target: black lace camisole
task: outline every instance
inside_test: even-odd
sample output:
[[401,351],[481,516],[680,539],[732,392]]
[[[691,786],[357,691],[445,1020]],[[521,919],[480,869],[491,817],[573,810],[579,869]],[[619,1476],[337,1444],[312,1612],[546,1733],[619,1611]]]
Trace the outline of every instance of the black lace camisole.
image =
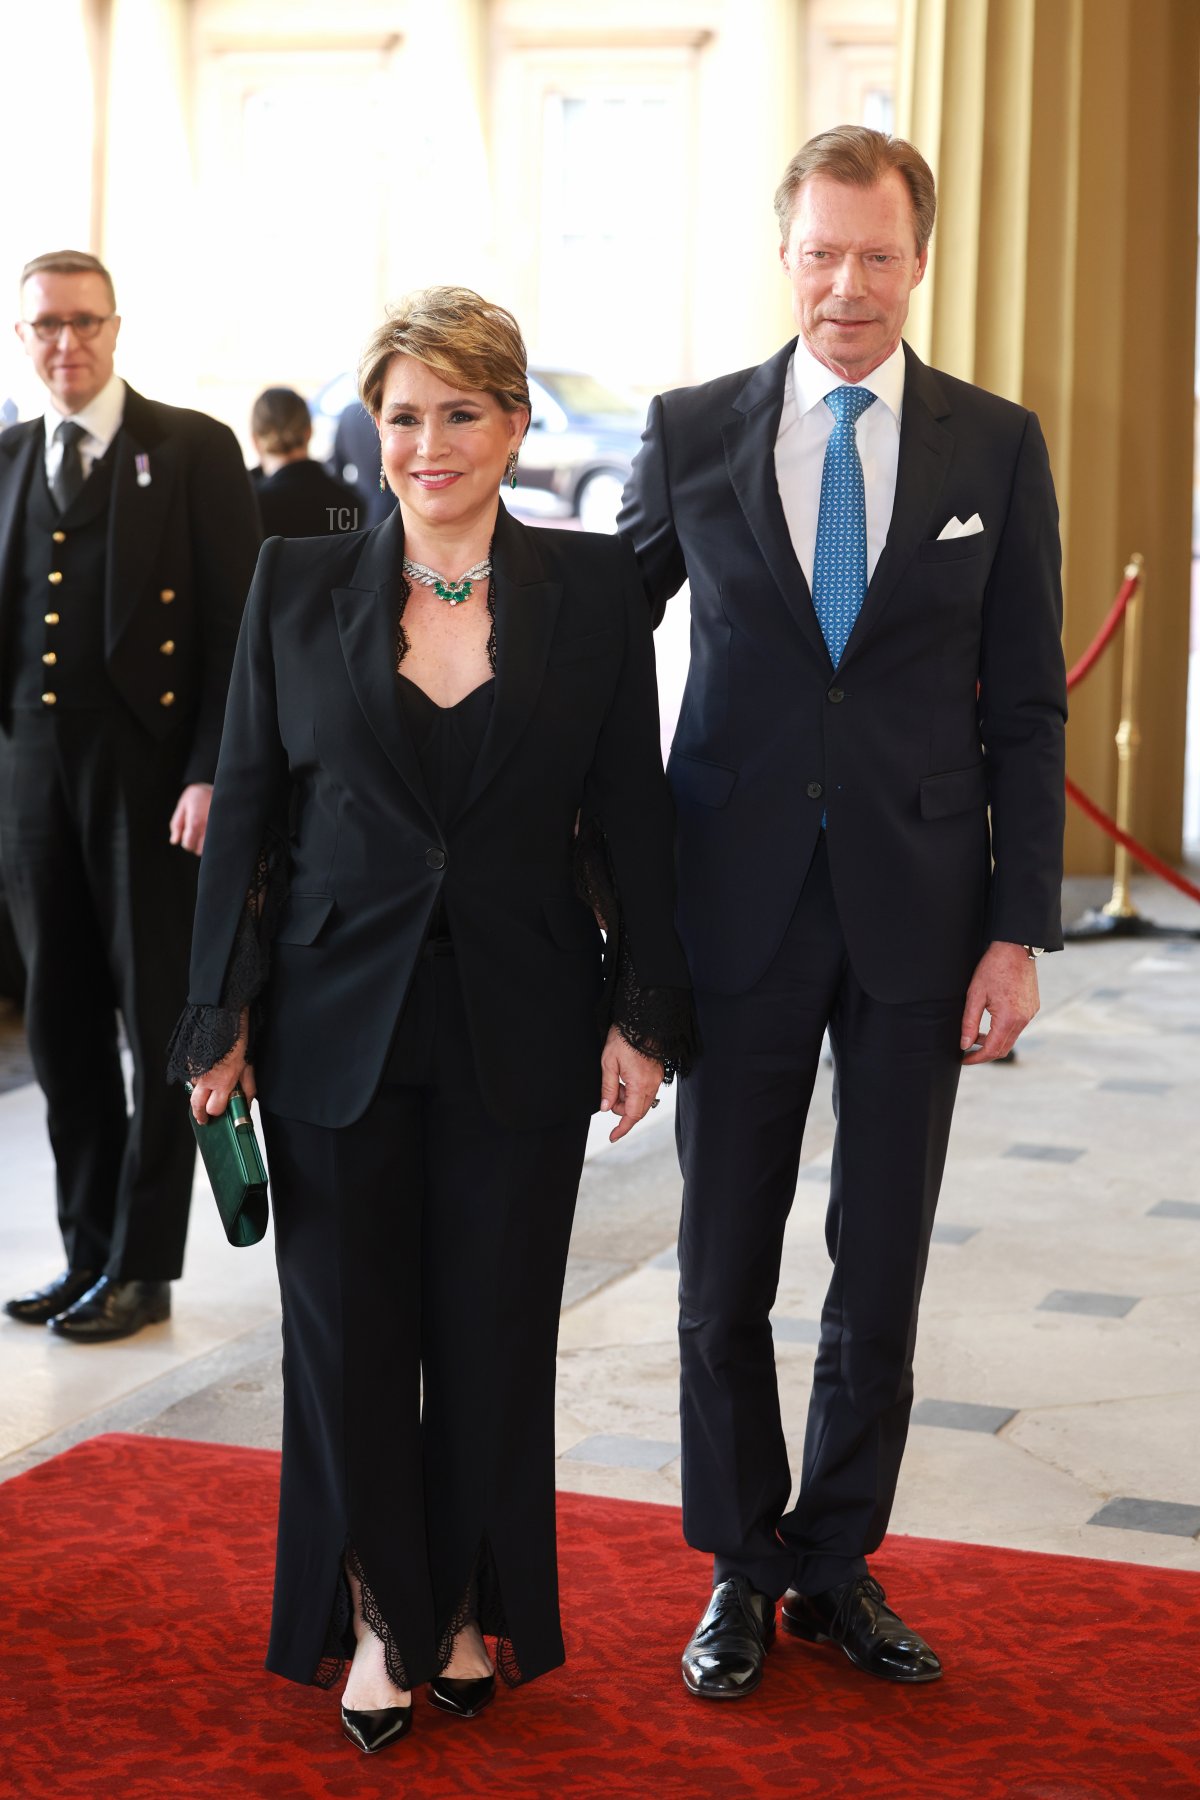
[[[398,681],[400,701],[436,818],[444,831],[460,811],[491,717],[495,683],[494,678],[486,680],[453,706],[441,707],[401,672]],[[442,940],[450,935],[443,902],[439,900],[430,925],[429,938]]]

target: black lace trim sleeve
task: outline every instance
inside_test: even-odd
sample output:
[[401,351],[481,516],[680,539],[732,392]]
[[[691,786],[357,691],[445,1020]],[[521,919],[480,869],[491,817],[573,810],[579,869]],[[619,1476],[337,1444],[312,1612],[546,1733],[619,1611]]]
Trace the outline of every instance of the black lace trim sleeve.
[[663,1063],[665,1084],[671,1082],[677,1072],[688,1075],[700,1048],[690,990],[677,988],[642,986],[637,977],[636,960],[621,905],[602,826],[594,817],[580,821],[575,848],[575,875],[577,891],[594,912],[606,933],[605,992],[610,1019],[627,1043],[637,1052]]
[[239,1037],[243,1010],[249,1008],[250,1016],[247,1060],[252,1062],[259,1021],[257,1002],[266,983],[270,964],[270,946],[278,913],[287,890],[286,851],[282,838],[272,834],[260,853],[254,877],[238,923],[219,1005],[187,1005],[177,1022],[168,1047],[168,1081],[187,1083],[206,1073],[232,1051]]

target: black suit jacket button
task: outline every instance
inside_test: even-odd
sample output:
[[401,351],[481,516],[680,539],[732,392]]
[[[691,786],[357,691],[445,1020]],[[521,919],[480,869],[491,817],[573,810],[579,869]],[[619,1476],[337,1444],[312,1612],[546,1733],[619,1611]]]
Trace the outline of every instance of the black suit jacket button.
[[821,783],[813,782],[808,784],[806,791],[808,797],[815,800],[822,797],[823,789]]
[[845,698],[844,691],[840,687],[834,686],[828,692],[828,700],[832,703],[836,704],[841,702]]
[[435,870],[442,870],[446,863],[446,854],[441,848],[431,847],[425,852],[425,860],[428,867]]

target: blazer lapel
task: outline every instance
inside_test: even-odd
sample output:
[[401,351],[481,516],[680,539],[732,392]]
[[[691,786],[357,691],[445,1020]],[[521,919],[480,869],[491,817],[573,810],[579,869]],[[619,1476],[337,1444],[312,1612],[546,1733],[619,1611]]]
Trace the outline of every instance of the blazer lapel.
[[465,811],[478,800],[520,738],[537,703],[562,596],[562,582],[547,580],[536,543],[537,533],[514,520],[500,504],[493,543],[493,578],[497,645],[496,686],[491,717],[461,810]]
[[397,631],[402,595],[403,524],[398,508],[366,535],[348,585],[331,590],[341,647],[351,685],[368,725],[428,819],[438,826],[397,690]]
[[828,652],[813,608],[810,589],[794,552],[775,477],[774,452],[782,411],[786,373],[795,348],[795,338],[753,372],[733,404],[737,416],[722,429],[729,476],[759,550],[791,612],[817,655],[828,664]]
[[38,418],[8,432],[0,444],[0,609],[7,609],[20,535],[20,518],[22,506],[40,449],[44,444],[44,421]]
[[[107,550],[105,612],[106,655],[110,658],[137,608],[166,531],[174,491],[179,475],[179,444],[164,428],[156,409],[132,388],[127,387],[121,428],[113,447],[114,462]],[[145,455],[150,482],[138,484],[137,457]]]
[[948,472],[954,449],[954,436],[940,421],[952,411],[940,381],[905,344],[906,371],[895,497],[888,535],[842,659],[843,667],[878,623],[899,579],[911,564],[918,545],[928,533],[930,519]]

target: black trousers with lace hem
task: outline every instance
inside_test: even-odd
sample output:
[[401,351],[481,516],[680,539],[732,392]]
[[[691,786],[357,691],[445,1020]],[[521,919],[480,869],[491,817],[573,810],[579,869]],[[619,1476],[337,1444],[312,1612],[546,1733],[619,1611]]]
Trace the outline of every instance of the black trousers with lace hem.
[[436,1672],[473,1581],[487,1596],[483,1624],[512,1645],[508,1663],[528,1680],[563,1661],[557,1587],[553,1439],[555,1356],[564,1269],[588,1126],[588,1116],[545,1131],[498,1124],[480,1097],[454,956],[430,947],[420,961],[380,1090],[357,1123],[336,1131],[266,1113],[264,1130],[270,1166],[284,1329],[284,1423],[280,1521],[268,1669],[296,1681],[329,1680],[330,1631],[344,1616],[343,1558],[350,1553],[375,1602],[392,1665],[415,1686]]

